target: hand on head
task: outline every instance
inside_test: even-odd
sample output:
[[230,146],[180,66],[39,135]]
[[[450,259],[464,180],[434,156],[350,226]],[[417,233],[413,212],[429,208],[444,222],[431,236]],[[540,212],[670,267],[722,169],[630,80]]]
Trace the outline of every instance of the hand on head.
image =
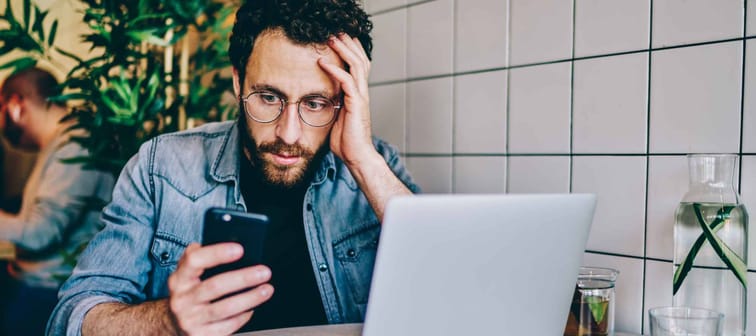
[[339,83],[344,94],[343,106],[331,132],[330,145],[332,151],[348,165],[354,164],[358,165],[366,160],[366,155],[370,154],[373,149],[371,132],[369,102],[368,79],[370,68],[370,61],[359,40],[351,37],[345,33],[329,38],[328,44],[349,67],[349,72],[337,65],[327,63],[326,58],[319,58],[318,63],[331,77]]

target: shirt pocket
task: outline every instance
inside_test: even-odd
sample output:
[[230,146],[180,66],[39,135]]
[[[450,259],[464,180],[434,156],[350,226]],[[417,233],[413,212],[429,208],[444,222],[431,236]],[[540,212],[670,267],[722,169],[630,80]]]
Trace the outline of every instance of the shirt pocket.
[[356,304],[362,304],[366,303],[368,299],[373,270],[380,233],[380,223],[370,223],[350,232],[343,237],[335,241],[333,245],[336,258],[343,271]]
[[183,254],[187,244],[183,242],[179,239],[171,235],[158,232],[152,241],[152,246],[150,249],[150,254],[153,264],[170,275],[176,267],[176,265]]

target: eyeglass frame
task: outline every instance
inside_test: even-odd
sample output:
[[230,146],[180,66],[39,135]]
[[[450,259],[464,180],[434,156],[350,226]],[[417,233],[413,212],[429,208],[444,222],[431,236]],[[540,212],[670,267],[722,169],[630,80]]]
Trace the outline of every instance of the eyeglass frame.
[[[325,127],[334,122],[337,117],[342,105],[336,102],[333,98],[329,98],[322,95],[315,94],[311,94],[300,97],[296,102],[289,102],[286,98],[275,92],[268,90],[255,90],[245,96],[239,95],[239,99],[245,114],[258,123],[269,124],[278,120],[289,105],[296,104],[298,117],[304,123],[309,126],[318,128]],[[332,119],[322,125],[317,126],[309,123],[305,120],[302,114],[300,104],[304,99],[316,97],[317,98],[321,98],[330,102],[333,104],[334,111]],[[265,93],[275,96],[281,100],[281,105],[278,114],[272,119],[268,121],[263,121],[253,116],[248,110],[246,104],[251,95]]]

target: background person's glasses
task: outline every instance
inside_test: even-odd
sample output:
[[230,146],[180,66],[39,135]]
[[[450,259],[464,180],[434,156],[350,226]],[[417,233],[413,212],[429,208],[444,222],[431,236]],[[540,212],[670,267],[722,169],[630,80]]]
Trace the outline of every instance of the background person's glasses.
[[331,123],[335,118],[341,106],[335,103],[331,99],[318,95],[311,95],[302,97],[299,101],[293,102],[289,102],[275,93],[267,91],[255,91],[244,97],[240,97],[247,115],[252,119],[261,123],[270,123],[276,121],[280,116],[285,108],[289,104],[296,104],[300,119],[307,125],[315,127],[322,127]]

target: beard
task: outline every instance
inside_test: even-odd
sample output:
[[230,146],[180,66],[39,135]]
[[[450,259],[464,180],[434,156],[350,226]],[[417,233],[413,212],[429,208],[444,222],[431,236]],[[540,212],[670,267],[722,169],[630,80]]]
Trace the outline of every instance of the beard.
[[[240,118],[239,124],[243,139],[242,144],[249,156],[250,161],[253,167],[261,173],[264,180],[269,185],[285,189],[293,189],[302,186],[309,181],[317,165],[321,161],[329,146],[327,141],[316,150],[309,149],[297,143],[293,144],[287,144],[277,137],[274,141],[258,143],[256,142],[247,126],[247,122],[246,117],[242,114]],[[297,156],[301,159],[295,164],[289,165],[283,165],[277,163],[269,156],[273,154],[281,154],[285,153],[289,156]]]

